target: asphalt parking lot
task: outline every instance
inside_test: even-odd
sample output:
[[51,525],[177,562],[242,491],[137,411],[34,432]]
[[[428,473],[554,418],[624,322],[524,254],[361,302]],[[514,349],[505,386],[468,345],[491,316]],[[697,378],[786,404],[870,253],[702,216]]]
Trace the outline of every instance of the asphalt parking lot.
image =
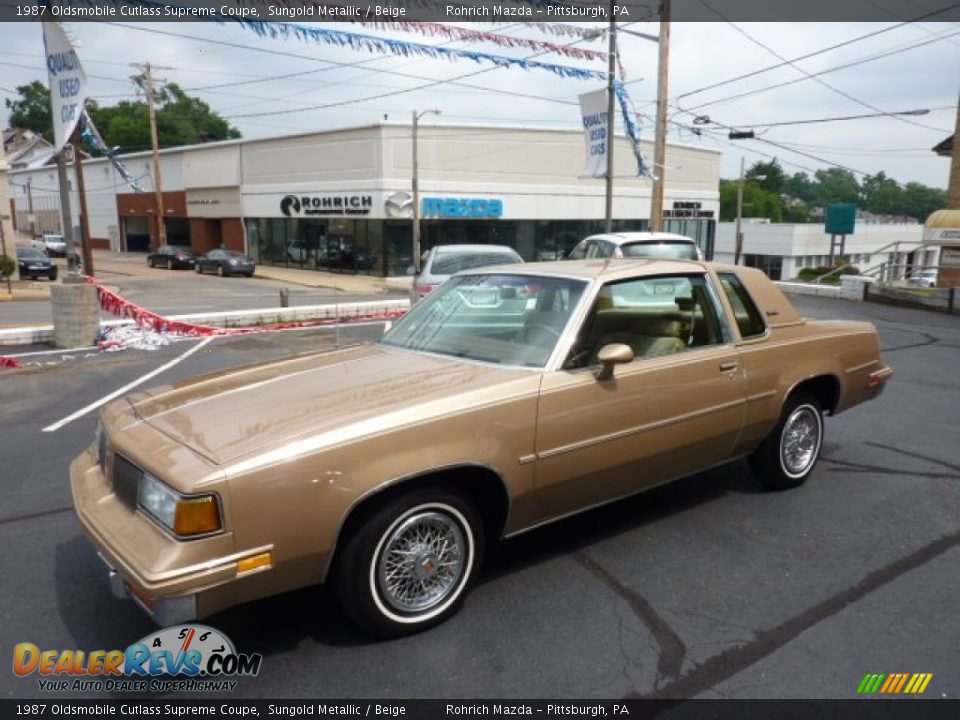
[[[458,616],[427,633],[388,642],[373,642],[353,628],[323,588],[304,590],[233,609],[207,621],[233,639],[239,651],[264,653],[261,675],[241,681],[233,698],[317,698],[852,698],[866,672],[933,672],[925,697],[960,697],[960,465],[960,385],[955,381],[960,351],[960,318],[899,308],[799,297],[795,302],[807,316],[867,319],[879,326],[886,360],[897,372],[882,398],[829,420],[823,458],[806,486],[782,493],[763,493],[741,461],[515,538],[493,549],[477,587]],[[79,530],[70,505],[66,465],[93,437],[95,412],[72,421],[54,433],[40,430],[178,356],[193,344],[184,341],[150,353],[130,351],[0,372],[0,447],[2,453],[0,654],[25,641],[50,649],[123,649],[155,628],[133,605],[111,599],[98,558]],[[210,370],[331,345],[331,330],[311,330],[216,340],[154,379],[156,384]],[[0,671],[0,697],[43,697],[35,678],[22,680]],[[342,342],[366,340],[380,332],[375,325],[342,330]]]
[[[260,277],[249,278],[239,277],[222,278],[208,274],[201,277],[190,271],[174,272],[158,269],[137,277],[104,273],[98,278],[131,302],[161,315],[174,315],[272,307],[280,307],[280,288],[286,288],[291,306],[319,305],[384,299],[384,294],[369,294],[337,292],[330,288],[311,288]],[[50,300],[44,299],[11,303],[0,303],[0,327],[15,326],[49,325],[53,322]],[[104,320],[115,319],[107,313],[101,313]],[[405,297],[404,291],[398,290],[397,297]]]

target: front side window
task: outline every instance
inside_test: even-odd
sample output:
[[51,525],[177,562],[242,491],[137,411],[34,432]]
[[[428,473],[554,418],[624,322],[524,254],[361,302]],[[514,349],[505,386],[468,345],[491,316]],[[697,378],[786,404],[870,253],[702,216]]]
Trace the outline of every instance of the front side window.
[[721,344],[727,340],[724,324],[720,321],[715,302],[704,276],[700,275],[650,277],[609,283],[601,288],[594,304],[578,335],[564,364],[565,369],[574,369],[596,365],[600,350],[606,345],[616,343],[630,345],[636,360],[680,352],[692,348]]
[[586,283],[580,280],[524,275],[477,274],[453,277],[425,299],[413,307],[379,342],[386,345],[496,364],[541,368],[546,365],[586,287]]
[[719,276],[721,285],[734,312],[734,315],[742,338],[747,338],[763,334],[766,329],[762,316],[743,284],[734,273],[721,273]]

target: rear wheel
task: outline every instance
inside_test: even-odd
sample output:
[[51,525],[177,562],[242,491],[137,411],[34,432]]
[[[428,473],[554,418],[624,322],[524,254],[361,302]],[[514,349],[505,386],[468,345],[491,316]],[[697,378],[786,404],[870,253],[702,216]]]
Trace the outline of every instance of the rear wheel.
[[224,277],[226,274],[223,265],[218,265],[217,268],[217,275],[220,277]]
[[824,433],[823,411],[818,400],[810,395],[798,394],[787,399],[776,427],[750,457],[751,467],[766,488],[775,490],[788,489],[801,485],[813,471],[820,454]]
[[196,273],[198,274],[202,274],[203,270],[201,265],[199,261],[198,261],[194,268]]
[[166,266],[168,270],[173,270],[174,268],[174,263],[173,259],[168,259],[167,262]]
[[155,265],[153,258],[149,257],[147,259],[147,266],[152,268],[156,266]]
[[339,601],[347,614],[364,629],[381,636],[397,636],[417,632],[442,622],[457,611],[479,569],[484,541],[482,524],[473,506],[457,494],[438,488],[426,488],[389,500],[368,515],[346,539],[339,553],[333,580]]

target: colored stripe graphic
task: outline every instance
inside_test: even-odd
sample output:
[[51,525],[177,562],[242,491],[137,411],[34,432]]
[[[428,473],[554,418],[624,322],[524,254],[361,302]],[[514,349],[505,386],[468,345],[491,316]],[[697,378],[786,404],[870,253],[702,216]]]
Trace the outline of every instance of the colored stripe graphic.
[[870,694],[876,692],[878,685],[885,675],[874,673],[867,673],[864,677],[860,685],[857,690],[858,693],[865,694],[863,693]]
[[888,675],[883,673],[867,673],[863,678],[857,688],[857,694],[920,694],[924,692],[932,679],[933,673],[893,673]]

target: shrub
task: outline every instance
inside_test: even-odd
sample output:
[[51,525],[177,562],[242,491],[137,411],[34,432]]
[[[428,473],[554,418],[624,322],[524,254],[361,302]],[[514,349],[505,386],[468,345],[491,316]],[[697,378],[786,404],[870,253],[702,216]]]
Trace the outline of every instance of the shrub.
[[16,269],[16,263],[9,255],[0,255],[0,277],[8,277],[13,275]]

